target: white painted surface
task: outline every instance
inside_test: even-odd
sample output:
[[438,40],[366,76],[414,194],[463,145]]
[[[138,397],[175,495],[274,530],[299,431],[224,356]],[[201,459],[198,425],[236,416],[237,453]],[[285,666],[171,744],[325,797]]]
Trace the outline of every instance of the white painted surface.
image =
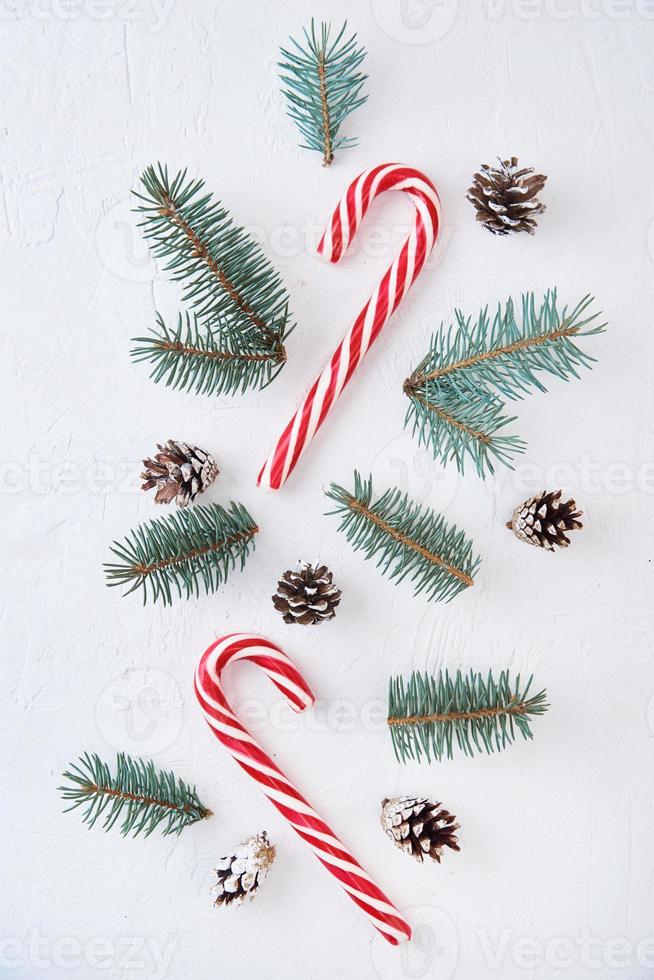
[[[2,37],[3,519],[2,809],[0,975],[14,978],[333,978],[587,978],[643,980],[654,975],[652,897],[654,704],[651,665],[652,393],[653,214],[651,189],[654,8],[644,2],[349,3],[168,2],[2,0]],[[203,176],[241,222],[258,228],[289,287],[298,327],[288,343],[289,365],[271,389],[242,398],[206,400],[155,386],[128,358],[129,340],[178,303],[178,294],[148,261],[128,208],[139,170],[157,158]],[[568,303],[590,290],[612,326],[586,346],[600,359],[594,373],[518,405],[516,429],[529,443],[518,470],[485,482],[433,464],[403,431],[402,380],[424,350],[430,330],[458,304],[473,315],[481,305],[555,284]],[[247,667],[233,676],[234,704],[261,711],[260,736],[417,926],[417,942],[402,953],[387,948],[208,732],[191,694],[193,666],[213,636],[231,630],[258,631],[277,640],[302,667],[321,701],[312,715],[291,722],[263,678]],[[336,268],[323,265],[311,253],[320,227],[352,176],[386,159],[401,159],[430,173],[442,194],[446,225],[438,252],[284,490],[274,497],[257,492],[254,478],[275,436],[389,260],[411,211],[404,199],[381,201],[368,217],[359,251]],[[244,501],[262,525],[255,558],[219,594],[163,610],[107,590],[100,570],[111,540],[159,512],[138,487],[139,460],[170,435],[214,451],[223,473],[207,499]],[[398,768],[382,720],[389,672],[442,666],[532,672],[550,694],[552,711],[535,725],[535,740],[494,757]],[[397,483],[468,529],[484,559],[477,586],[446,607],[428,606],[375,574],[337,533],[320,490],[331,480],[349,483],[353,467],[373,472],[379,487]],[[317,156],[300,150],[274,77],[278,45],[312,16],[328,14],[337,23],[346,15],[368,48],[369,101],[346,126],[361,142],[324,171]],[[56,789],[62,769],[83,750],[139,753],[193,781],[216,817],[175,839],[121,840],[63,814]],[[464,192],[476,166],[511,152],[549,175],[538,234],[498,241],[476,225]],[[376,821],[381,796],[407,792],[439,798],[461,818],[462,852],[433,867],[418,867],[388,845]],[[502,527],[514,505],[539,485],[561,486],[583,505],[588,525],[565,554],[535,554]],[[337,620],[313,632],[284,626],[269,603],[277,575],[298,558],[328,561],[345,593]],[[233,843],[265,827],[279,848],[278,861],[255,904],[223,914],[209,905],[210,868]]]

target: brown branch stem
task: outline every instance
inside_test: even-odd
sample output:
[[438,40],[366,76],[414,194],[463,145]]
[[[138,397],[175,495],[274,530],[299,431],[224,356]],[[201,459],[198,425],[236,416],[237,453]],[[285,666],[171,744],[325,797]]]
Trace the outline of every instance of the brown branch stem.
[[520,715],[525,714],[527,710],[525,703],[520,701],[508,705],[490,708],[480,709],[468,712],[452,712],[440,714],[416,715],[401,718],[389,717],[387,721],[388,726],[399,726],[406,725],[479,719],[489,717],[495,717],[503,714]]
[[422,546],[414,540],[396,529],[355,498],[347,494],[350,508],[364,515],[390,536],[394,540],[423,557],[433,564],[442,568],[468,586],[474,585],[474,579],[470,576]]
[[436,380],[447,375],[485,361],[526,349],[578,333],[580,328],[564,321],[560,328],[554,331],[536,336],[522,339],[511,344],[496,348],[494,350],[475,355],[450,365],[447,365],[427,374],[418,374],[408,379],[405,383],[404,390],[408,393],[407,388],[414,389],[428,381]]
[[260,362],[271,361],[276,364],[286,360],[286,355],[282,347],[278,348],[275,354],[235,354],[223,351],[206,350],[185,344],[180,341],[170,341],[158,340],[155,345],[160,349],[200,357],[205,357],[211,360]]
[[247,530],[231,536],[217,543],[200,548],[174,558],[164,560],[148,565],[135,565],[134,568],[135,573],[144,577],[156,571],[184,562],[189,561],[208,553],[227,547],[244,540],[250,540],[260,529],[255,525]]
[[110,787],[91,784],[83,789],[88,794],[100,793],[114,798],[119,797],[122,799],[149,805],[156,805],[173,810],[188,813],[195,809],[201,811],[203,815],[203,819],[213,815],[212,811],[208,810],[201,806],[194,808],[189,804],[185,804],[181,807],[177,804],[164,800],[139,794],[135,794]]
[[416,391],[411,390],[407,391],[405,382],[405,393],[420,403],[426,409],[435,413],[440,416],[443,420],[481,442],[485,444],[490,444],[492,438],[482,431],[476,430],[459,421],[438,406],[422,396]]
[[318,71],[319,87],[323,127],[323,166],[329,166],[333,160],[333,152],[331,132],[331,124],[328,105],[325,63],[325,52],[321,51],[318,58]]
[[279,342],[277,335],[267,325],[247,301],[238,291],[218,263],[211,255],[207,246],[192,227],[182,216],[179,212],[175,201],[167,195],[163,195],[163,205],[159,212],[162,217],[166,217],[182,231],[193,247],[194,253],[211,271],[236,305],[248,318],[252,324]]

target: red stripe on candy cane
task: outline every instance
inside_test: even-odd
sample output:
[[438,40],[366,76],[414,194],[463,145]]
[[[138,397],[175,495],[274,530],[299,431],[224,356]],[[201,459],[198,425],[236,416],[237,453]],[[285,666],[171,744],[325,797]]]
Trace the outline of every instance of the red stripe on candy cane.
[[384,164],[363,173],[351,183],[326,227],[318,247],[318,253],[334,263],[342,259],[372,201],[387,190],[402,191],[409,195],[415,207],[415,223],[398,255],[387,271],[294,415],[285,428],[259,474],[258,485],[271,490],[278,490],[289,476],[366,353],[421,271],[438,235],[441,218],[440,203],[436,189],[429,179],[418,170],[398,164]]
[[235,633],[220,638],[205,651],[196,670],[195,693],[209,727],[245,772],[256,782],[271,802],[388,942],[394,945],[411,938],[411,928],[401,914],[369,876],[325,822],[238,720],[226,699],[221,686],[221,675],[226,666],[236,660],[247,660],[260,666],[298,712],[314,704],[314,696],[301,674],[280,648],[269,641],[255,635]]

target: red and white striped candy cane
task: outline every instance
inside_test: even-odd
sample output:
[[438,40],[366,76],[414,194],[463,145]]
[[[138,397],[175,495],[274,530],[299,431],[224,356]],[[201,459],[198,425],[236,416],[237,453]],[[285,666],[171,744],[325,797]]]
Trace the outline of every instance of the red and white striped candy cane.
[[221,674],[228,663],[238,660],[252,661],[262,668],[296,711],[301,711],[314,703],[314,697],[299,671],[278,647],[266,639],[250,634],[236,633],[220,638],[205,651],[196,670],[195,691],[206,720],[214,734],[243,769],[258,783],[267,797],[309,846],[314,853],[387,940],[394,945],[411,938],[411,929],[401,914],[372,880],[329,827],[238,720],[226,699],[221,687]]
[[383,192],[390,190],[402,191],[409,195],[415,207],[415,223],[397,257],[385,274],[278,440],[258,476],[258,484],[266,489],[277,490],[283,485],[362,359],[421,271],[437,238],[441,217],[439,197],[433,183],[419,170],[398,164],[384,164],[363,173],[351,183],[335,211],[318,247],[318,252],[336,264],[344,255],[372,201]]

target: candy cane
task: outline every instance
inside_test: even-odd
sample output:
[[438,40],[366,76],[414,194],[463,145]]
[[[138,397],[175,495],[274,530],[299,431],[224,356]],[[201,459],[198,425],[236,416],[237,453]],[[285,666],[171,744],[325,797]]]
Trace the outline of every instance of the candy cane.
[[394,945],[411,937],[411,929],[405,920],[312,807],[238,720],[227,701],[221,687],[221,674],[228,663],[237,660],[248,660],[260,666],[289,701],[294,710],[301,711],[313,704],[314,697],[299,671],[282,651],[271,642],[254,635],[237,633],[221,637],[205,651],[196,670],[195,691],[206,720],[218,740],[228,749],[235,760],[260,786],[267,797],[306,842],[314,853],[387,940]]
[[344,255],[372,201],[380,194],[388,190],[401,190],[409,195],[415,207],[415,223],[398,255],[363,308],[280,437],[258,476],[258,485],[275,491],[283,485],[362,359],[421,271],[437,238],[441,217],[439,197],[431,181],[419,171],[399,164],[384,164],[362,173],[347,189],[321,239],[317,252],[336,264]]

